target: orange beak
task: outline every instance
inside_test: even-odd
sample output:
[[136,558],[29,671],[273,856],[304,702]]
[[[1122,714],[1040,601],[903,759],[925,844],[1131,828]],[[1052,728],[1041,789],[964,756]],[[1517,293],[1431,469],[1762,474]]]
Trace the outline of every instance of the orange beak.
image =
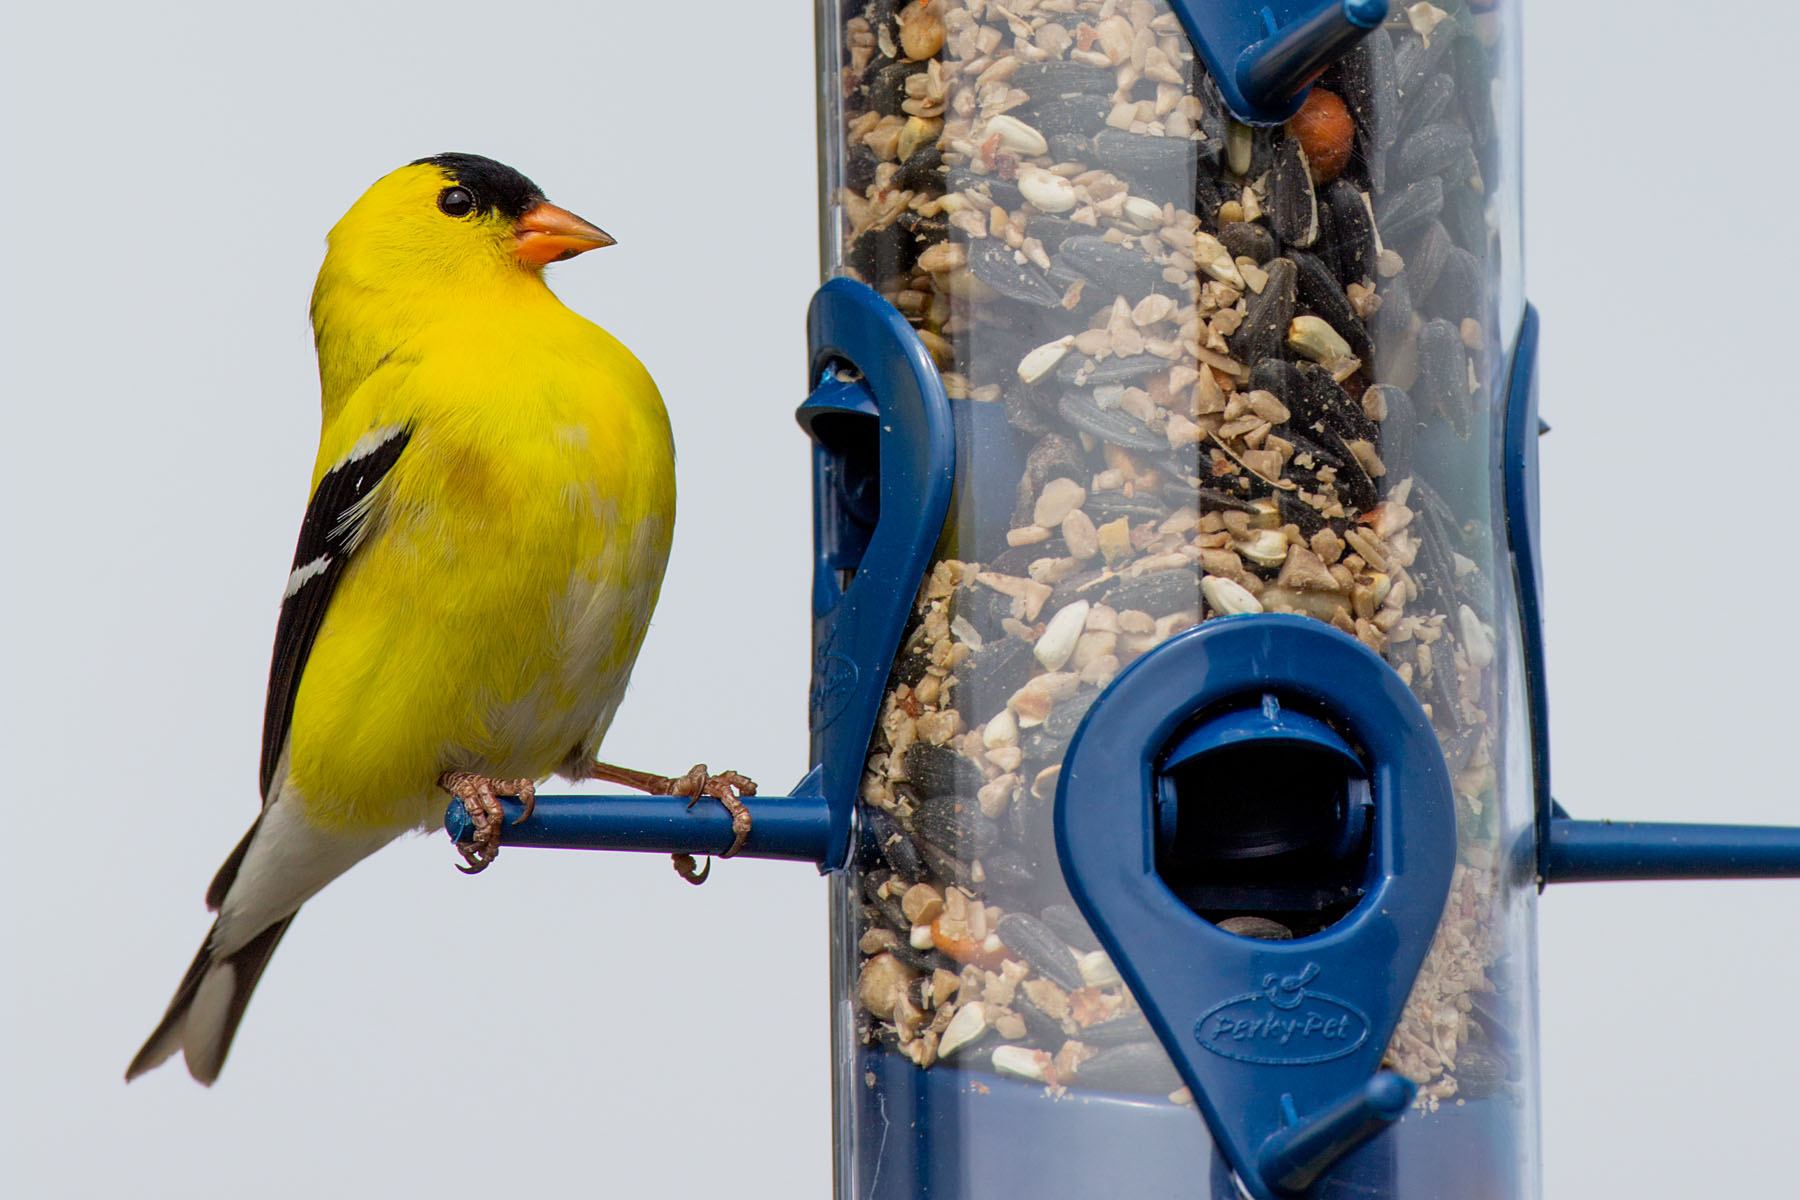
[[514,253],[523,263],[538,266],[567,259],[589,250],[615,244],[615,239],[587,221],[546,201],[528,210],[515,226],[516,242]]

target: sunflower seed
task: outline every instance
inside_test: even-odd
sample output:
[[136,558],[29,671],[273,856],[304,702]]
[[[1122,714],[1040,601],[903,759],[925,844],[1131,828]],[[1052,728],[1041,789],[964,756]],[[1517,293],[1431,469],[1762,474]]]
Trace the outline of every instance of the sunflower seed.
[[1083,1085],[1097,1090],[1165,1094],[1181,1086],[1182,1082],[1160,1044],[1152,1042],[1135,1042],[1103,1049],[1079,1064],[1075,1075]]
[[1279,355],[1292,320],[1297,298],[1297,269],[1292,259],[1276,258],[1265,266],[1268,278],[1261,293],[1253,295],[1247,300],[1247,314],[1230,342],[1234,354],[1243,361],[1256,363]]
[[1085,921],[1073,906],[1066,904],[1054,904],[1042,909],[1041,918],[1047,927],[1067,944],[1085,954],[1099,949],[1098,941]]
[[1419,378],[1420,398],[1435,407],[1449,423],[1458,436],[1466,439],[1471,434],[1472,416],[1468,385],[1468,357],[1457,326],[1439,317],[1426,323],[1418,334]]
[[1061,382],[1076,386],[1096,387],[1129,383],[1168,369],[1169,363],[1164,359],[1147,353],[1135,355],[1114,355],[1098,362],[1083,356],[1066,357],[1058,366],[1054,376]]
[[1235,257],[1247,257],[1260,264],[1266,262],[1276,256],[1276,244],[1273,235],[1260,224],[1245,222],[1227,222],[1220,225],[1216,239]]
[[1434,175],[1412,183],[1399,193],[1389,193],[1377,210],[1376,223],[1383,242],[1390,246],[1402,241],[1407,234],[1438,214],[1444,203],[1444,188],[1442,180]]
[[1134,418],[1120,410],[1102,410],[1086,394],[1070,390],[1064,393],[1058,404],[1058,411],[1065,420],[1077,428],[1119,447],[1144,451],[1166,450],[1167,439],[1150,432]]
[[1087,93],[1075,93],[1065,96],[1051,96],[1021,112],[1030,116],[1032,124],[1048,139],[1053,154],[1057,138],[1062,135],[1089,137],[1106,128],[1106,121],[1112,107],[1110,99],[1102,95]]
[[1276,234],[1285,244],[1301,247],[1311,246],[1319,233],[1318,207],[1309,165],[1298,138],[1288,137],[1281,142],[1276,154],[1273,177],[1270,185],[1271,223]]
[[1033,96],[1064,96],[1080,93],[1108,95],[1118,87],[1116,73],[1111,69],[1070,61],[1049,60],[1035,63],[1023,63],[1012,74],[1009,83]]
[[1426,311],[1433,315],[1457,320],[1481,312],[1482,306],[1483,272],[1474,255],[1458,246],[1448,249],[1434,287],[1426,300]]
[[1468,128],[1448,121],[1428,125],[1414,133],[1398,146],[1394,154],[1392,169],[1396,177],[1395,182],[1409,182],[1445,172],[1471,149],[1472,141]]
[[1435,220],[1428,223],[1406,260],[1409,294],[1428,297],[1454,244],[1442,224]]
[[916,740],[900,756],[905,778],[924,795],[950,795],[966,787],[971,789],[983,782],[978,769],[950,748]]
[[1411,134],[1440,118],[1455,97],[1456,85],[1450,74],[1440,73],[1433,76],[1413,91],[1404,101],[1397,131],[1397,140],[1403,141]]
[[924,843],[946,850],[952,850],[964,858],[979,857],[998,846],[999,832],[996,823],[983,816],[973,801],[963,802],[956,793],[929,797],[918,804],[913,815],[913,828]]
[[946,187],[942,152],[936,145],[927,143],[920,146],[907,158],[893,177],[893,185],[902,189],[926,195],[942,195]]
[[1494,118],[1488,68],[1479,41],[1468,32],[1459,32],[1452,47],[1452,67],[1460,81],[1461,112],[1476,147],[1485,147],[1492,138]]
[[1173,290],[1173,286],[1164,281],[1161,267],[1138,251],[1111,243],[1098,236],[1079,236],[1066,239],[1052,261],[1064,266],[1078,276],[1133,301],[1153,291]]
[[1003,243],[996,243],[989,238],[970,243],[968,250],[969,268],[976,278],[1002,296],[1048,309],[1062,309],[1062,291],[1049,282],[1042,271],[1028,262],[1019,262],[1015,252]]
[[[1340,60],[1344,97],[1362,134],[1377,152],[1384,150],[1392,143],[1399,109],[1395,49],[1389,33],[1384,29],[1371,32]],[[1375,175],[1375,164],[1382,154],[1368,155],[1371,175]],[[1382,187],[1380,179],[1373,179],[1377,188]]]
[[1204,156],[1206,147],[1183,138],[1154,137],[1108,128],[1094,134],[1091,143],[1092,156],[1095,163],[1142,187],[1143,193],[1157,199],[1179,200],[1182,193],[1190,187],[1194,172],[1194,155],[1198,149]]
[[1326,189],[1324,200],[1332,215],[1339,260],[1339,280],[1344,284],[1374,279],[1375,274],[1374,262],[1376,253],[1373,218],[1366,197],[1356,186],[1341,177]]
[[1039,919],[1028,914],[1014,912],[1001,917],[996,931],[1002,943],[1042,976],[1071,991],[1084,985],[1073,951]]
[[1428,41],[1416,34],[1404,34],[1395,41],[1395,66],[1397,86],[1402,97],[1409,95],[1440,70],[1453,39],[1449,36],[1434,36]]
[[1367,331],[1351,306],[1337,277],[1318,257],[1303,251],[1293,251],[1290,256],[1296,267],[1298,302],[1326,321],[1347,344],[1350,353],[1365,361],[1372,357],[1372,350]]
[[926,69],[925,63],[900,61],[883,68],[874,75],[869,87],[869,100],[873,110],[886,116],[905,116],[902,106],[907,99],[907,78]]

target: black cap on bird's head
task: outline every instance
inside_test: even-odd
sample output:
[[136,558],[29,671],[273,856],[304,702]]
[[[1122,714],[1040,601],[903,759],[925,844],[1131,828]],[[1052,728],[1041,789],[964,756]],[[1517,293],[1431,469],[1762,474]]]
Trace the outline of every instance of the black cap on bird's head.
[[548,202],[539,187],[517,170],[484,156],[462,153],[445,153],[413,161],[409,166],[429,165],[438,168],[451,184],[438,194],[438,208],[452,218],[497,216],[512,224],[517,239],[512,253],[522,262],[535,268],[572,257],[588,250],[614,244],[614,239],[597,227],[570,212]]
[[530,179],[511,167],[480,155],[461,153],[445,153],[416,160],[409,165],[428,165],[440,168],[452,182],[461,185],[472,194],[475,210],[484,214],[495,212],[515,222],[546,196]]

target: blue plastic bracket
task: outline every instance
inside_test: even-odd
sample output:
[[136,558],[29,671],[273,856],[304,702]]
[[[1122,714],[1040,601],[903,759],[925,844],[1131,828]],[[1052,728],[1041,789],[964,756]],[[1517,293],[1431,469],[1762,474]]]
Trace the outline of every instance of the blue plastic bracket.
[[[1215,1140],[1250,1193],[1263,1200],[1308,1186],[1339,1157],[1398,1117],[1411,1093],[1403,1081],[1378,1073],[1379,1062],[1434,934],[1455,865],[1455,818],[1449,773],[1426,714],[1400,677],[1366,647],[1320,622],[1297,616],[1262,614],[1214,619],[1166,641],[1121,673],[1091,706],[1073,740],[1059,782],[1054,823],[1058,852],[1071,893],[1133,991],[1197,1102]],[[1157,874],[1155,796],[1171,755],[1215,714],[1257,707],[1265,694],[1280,697],[1284,708],[1309,709],[1352,744],[1368,780],[1375,814],[1362,897],[1350,911],[1317,933],[1287,941],[1257,941],[1227,933],[1188,908]]]
[[1171,5],[1233,114],[1248,124],[1276,125],[1297,112],[1313,79],[1366,33],[1380,25],[1389,14],[1388,0],[1270,0],[1267,4],[1238,0],[1171,0]]
[[1539,411],[1537,366],[1540,320],[1535,307],[1526,304],[1510,363],[1499,450],[1507,540],[1512,560],[1514,589],[1519,603],[1521,647],[1530,720],[1533,780],[1537,826],[1537,868],[1540,879],[1547,879],[1546,866],[1554,804],[1551,796],[1550,755],[1545,647],[1540,599],[1540,496],[1538,443],[1542,427]]
[[809,380],[815,391],[796,417],[814,440],[815,515],[814,654],[810,705],[811,753],[830,812],[830,835],[822,865],[835,870],[849,859],[856,798],[889,671],[949,509],[955,474],[955,436],[950,404],[930,353],[899,311],[864,284],[840,277],[819,288],[808,312]]
[[1800,828],[1575,820],[1552,797],[1547,693],[1540,574],[1539,438],[1547,429],[1539,413],[1536,365],[1541,325],[1536,309],[1527,304],[1513,353],[1503,417],[1501,460],[1507,534],[1520,613],[1521,644],[1530,714],[1536,821],[1536,862],[1540,883],[1666,879],[1800,877]]

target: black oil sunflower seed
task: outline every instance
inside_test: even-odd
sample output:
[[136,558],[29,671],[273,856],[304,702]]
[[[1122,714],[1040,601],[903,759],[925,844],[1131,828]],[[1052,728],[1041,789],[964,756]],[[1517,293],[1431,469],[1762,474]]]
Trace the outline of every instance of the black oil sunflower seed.
[[1425,296],[1430,294],[1453,244],[1450,236],[1441,223],[1434,220],[1427,224],[1410,253],[1405,258],[1409,292],[1414,295]]
[[[880,853],[899,878],[909,881],[918,881],[924,877],[924,863],[909,836],[890,815],[878,809],[866,809],[872,836]],[[872,900],[879,904],[879,900],[872,896]]]
[[1144,188],[1141,193],[1155,200],[1184,200],[1194,178],[1194,157],[1197,153],[1203,158],[1217,158],[1220,147],[1183,138],[1157,137],[1104,128],[1092,135],[1090,146],[1095,163]]
[[1274,236],[1262,225],[1251,222],[1225,222],[1218,227],[1217,239],[1236,257],[1247,257],[1259,264],[1265,263],[1276,255],[1276,244]]
[[984,781],[979,769],[952,749],[917,740],[905,748],[900,757],[905,776],[922,795],[941,795],[979,788]]
[[1493,130],[1492,100],[1489,84],[1490,73],[1485,60],[1486,56],[1477,38],[1468,32],[1459,32],[1452,47],[1453,70],[1463,85],[1459,88],[1462,114],[1477,147],[1485,147],[1492,138]]
[[1301,247],[1311,246],[1319,234],[1317,201],[1306,155],[1297,138],[1284,138],[1276,152],[1270,190],[1270,220],[1276,235],[1287,245]]
[[1444,184],[1439,177],[1432,175],[1413,183],[1396,193],[1389,193],[1378,207],[1376,222],[1383,242],[1389,245],[1400,243],[1411,232],[1438,215],[1444,204]]
[[1169,368],[1168,360],[1149,354],[1112,356],[1097,362],[1082,355],[1067,355],[1057,366],[1055,376],[1059,381],[1070,385],[1092,387],[1130,382]]
[[933,195],[942,195],[946,188],[942,151],[934,144],[921,146],[893,175],[893,184],[904,190]]
[[1261,293],[1251,295],[1247,302],[1247,314],[1229,343],[1239,360],[1255,363],[1281,355],[1293,316],[1297,298],[1297,268],[1291,259],[1275,258],[1266,265],[1267,281]]
[[1379,437],[1377,425],[1369,420],[1361,404],[1354,400],[1326,369],[1311,363],[1299,363],[1298,368],[1301,384],[1297,406],[1290,406],[1291,410],[1304,416],[1303,424],[1308,425],[1319,422],[1336,431],[1346,440],[1364,439],[1374,442]]
[[1399,108],[1395,51],[1391,35],[1383,29],[1372,32],[1345,54],[1340,63],[1341,76],[1344,98],[1360,131],[1371,137],[1378,148],[1384,149],[1393,139]]
[[1082,1085],[1103,1091],[1167,1094],[1182,1086],[1182,1081],[1159,1042],[1133,1042],[1104,1049],[1079,1064],[1076,1075]]
[[1459,123],[1440,121],[1424,127],[1409,136],[1394,152],[1391,168],[1394,177],[1390,182],[1407,183],[1446,172],[1469,153],[1472,143],[1469,131]]
[[1024,63],[1015,70],[1009,80],[1010,86],[1021,89],[1031,96],[1060,96],[1081,93],[1109,95],[1119,86],[1114,70],[1081,63],[1051,59],[1036,63]]
[[1168,439],[1152,433],[1134,417],[1118,409],[1101,410],[1087,394],[1067,390],[1059,401],[1058,410],[1063,418],[1076,428],[1094,435],[1103,441],[1128,449],[1151,451],[1167,449]]
[[1201,606],[1198,577],[1190,568],[1157,572],[1121,581],[1107,591],[1105,602],[1117,611],[1136,610],[1158,617],[1184,611],[1198,611]]
[[1034,661],[1030,645],[1012,636],[986,641],[981,649],[974,651],[958,670],[957,699],[974,720],[985,720],[1029,679]]
[[927,842],[954,852],[964,858],[981,857],[999,844],[999,829],[995,822],[982,814],[973,799],[963,799],[954,793],[929,797],[915,806],[912,821],[914,830]]
[[1297,298],[1299,303],[1324,320],[1347,342],[1353,354],[1367,362],[1372,356],[1372,350],[1366,329],[1352,307],[1334,272],[1316,256],[1303,251],[1294,251],[1289,255],[1297,270]]
[[1040,269],[1028,261],[1020,262],[1016,252],[1002,242],[983,239],[970,244],[968,251],[969,268],[976,278],[1002,296],[1048,309],[1061,309],[1062,289],[1054,286]]
[[1055,934],[1071,947],[1083,953],[1090,953],[1100,949],[1100,944],[1085,920],[1071,904],[1054,904],[1044,908],[1040,914],[1042,920]]
[[1078,236],[1065,239],[1053,260],[1078,276],[1115,294],[1136,300],[1153,291],[1175,292],[1175,286],[1164,281],[1161,267],[1140,251],[1111,243],[1097,236]]
[[1084,1044],[1098,1048],[1114,1047],[1134,1043],[1154,1044],[1155,1033],[1141,1014],[1129,1013],[1083,1027],[1076,1036]]
[[1431,315],[1458,320],[1476,315],[1481,311],[1482,293],[1484,282],[1480,265],[1474,255],[1458,246],[1450,249],[1446,256],[1435,285],[1426,302],[1426,311]]
[[885,116],[904,116],[902,106],[907,98],[906,81],[912,75],[927,68],[924,62],[897,61],[878,70],[870,81],[868,93],[871,107]]
[[1450,75],[1440,72],[1429,79],[1408,96],[1403,104],[1397,136],[1402,142],[1409,135],[1439,119],[1454,99],[1456,91],[1455,81]]
[[1020,116],[1047,138],[1064,134],[1088,137],[1105,128],[1112,105],[1109,97],[1093,93],[1079,92],[1066,95],[1048,97],[1019,112]]
[[1073,952],[1050,928],[1037,918],[1025,913],[1013,912],[1002,917],[996,928],[1000,941],[1038,974],[1069,990],[1080,988],[1084,983]]
[[1418,335],[1419,378],[1417,386],[1422,400],[1434,406],[1445,418],[1459,437],[1468,438],[1472,428],[1472,413],[1468,385],[1469,372],[1467,352],[1456,325],[1439,317],[1426,323]]

